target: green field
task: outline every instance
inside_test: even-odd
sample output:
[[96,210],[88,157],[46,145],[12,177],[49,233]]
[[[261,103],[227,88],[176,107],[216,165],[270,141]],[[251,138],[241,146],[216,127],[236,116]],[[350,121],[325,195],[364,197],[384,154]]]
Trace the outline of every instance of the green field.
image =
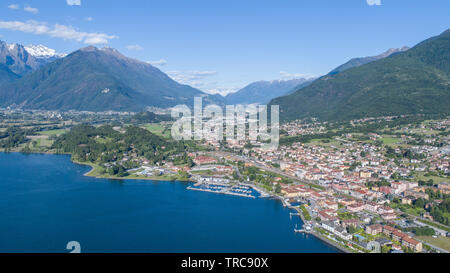
[[381,141],[383,141],[384,145],[395,145],[402,141],[400,138],[386,137],[382,138]]
[[419,236],[417,238],[428,243],[449,251],[450,251],[450,238],[446,237],[443,237],[439,236],[438,238],[434,238],[429,236]]
[[171,138],[171,134],[170,129],[167,129],[163,126],[159,124],[148,124],[143,127],[152,133],[159,136],[166,138]]
[[432,179],[435,184],[440,184],[438,183],[446,182],[450,183],[450,178],[441,177],[435,176],[425,176],[425,173],[421,172],[421,173],[416,174],[415,179],[417,181],[421,180],[423,181],[427,181],[431,179]]
[[99,178],[111,179],[120,180],[146,180],[169,181],[190,181],[190,180],[175,174],[173,175],[169,174],[158,176],[150,176],[152,177],[140,176],[135,174],[131,174],[127,176],[123,177],[112,176],[106,173],[105,171],[106,171],[104,167],[97,165],[99,164],[88,162],[82,162],[74,161],[75,163],[92,167],[92,169],[85,175],[87,176]]
[[96,142],[99,143],[104,144],[112,142],[113,139],[111,138],[96,138]]
[[37,134],[44,135],[49,135],[47,136],[54,135],[60,135],[65,133],[67,131],[63,129],[56,129],[58,130],[54,130],[42,131]]
[[52,146],[53,142],[52,140],[46,139],[39,139],[35,140],[37,144],[36,147],[45,147],[47,148]]
[[332,146],[336,147],[340,147],[342,142],[334,139],[313,139],[307,144],[310,144],[324,147],[326,148]]

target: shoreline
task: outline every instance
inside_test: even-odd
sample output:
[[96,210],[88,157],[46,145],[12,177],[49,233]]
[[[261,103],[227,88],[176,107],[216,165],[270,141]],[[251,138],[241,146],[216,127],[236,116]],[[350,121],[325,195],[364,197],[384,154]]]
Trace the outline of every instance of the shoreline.
[[78,165],[86,166],[91,167],[91,170],[83,174],[83,176],[90,177],[98,179],[122,180],[138,180],[157,181],[178,182],[196,182],[191,180],[176,179],[172,180],[166,177],[118,177],[106,175],[102,176],[93,175],[92,173],[95,169],[95,168],[94,164],[92,164],[76,161],[71,158],[70,157],[71,162]]
[[[307,234],[309,234],[320,240],[325,243],[333,247],[343,253],[353,253],[353,252],[341,245],[319,234],[313,230],[312,231]],[[299,209],[298,208],[294,208],[298,213],[300,218],[303,223],[303,225],[307,222],[304,218],[303,212]]]
[[[97,179],[123,180],[135,181],[137,180],[152,181],[179,182],[183,183],[190,182],[196,182],[191,180],[182,180],[178,179],[172,180],[168,180],[167,178],[149,177],[122,177],[124,178],[109,176],[96,176],[91,174],[95,169],[94,164],[90,164],[85,162],[80,162],[73,160],[71,154],[65,153],[53,153],[49,152],[45,153],[31,152],[33,153],[25,153],[32,155],[32,154],[51,155],[62,155],[69,156],[72,163],[78,165],[92,167],[89,171],[83,174],[83,176],[90,177]],[[299,216],[303,224],[308,221],[304,219],[302,211],[297,208],[291,208],[284,203],[284,198],[278,195],[264,191],[257,186],[249,184],[244,185],[249,186],[254,190],[258,192],[261,191],[268,195],[262,198],[272,198],[280,201],[281,205],[289,209],[294,209],[299,212]],[[337,243],[330,240],[313,231],[308,233],[318,239],[322,242],[334,248],[342,253],[353,253],[344,247],[337,244]],[[25,154],[20,152],[7,152],[10,153],[18,153]],[[241,197],[240,195],[235,197]],[[5,151],[1,153],[6,153]],[[235,196],[234,194],[230,196]]]

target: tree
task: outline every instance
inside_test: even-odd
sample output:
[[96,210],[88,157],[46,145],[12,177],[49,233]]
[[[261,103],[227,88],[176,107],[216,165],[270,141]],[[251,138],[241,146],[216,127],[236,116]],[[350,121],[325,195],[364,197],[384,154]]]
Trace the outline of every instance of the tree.
[[414,201],[414,206],[417,208],[424,208],[425,204],[425,200],[422,198],[420,198]]
[[195,164],[192,159],[193,158],[188,157],[187,162],[187,166],[190,167],[194,167],[195,165]]
[[275,193],[280,194],[282,189],[280,183],[277,183],[275,186]]
[[235,172],[234,170],[233,174],[233,178],[234,180],[238,180],[239,178],[239,176],[236,170]]

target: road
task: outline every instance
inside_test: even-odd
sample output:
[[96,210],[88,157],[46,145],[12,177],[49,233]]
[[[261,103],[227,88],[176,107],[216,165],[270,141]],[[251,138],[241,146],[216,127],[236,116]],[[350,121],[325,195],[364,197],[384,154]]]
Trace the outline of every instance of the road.
[[450,253],[449,251],[436,246],[424,241],[419,239],[416,236],[415,239],[421,242],[423,243],[421,244],[428,245],[430,247],[435,249],[441,252],[442,253]]
[[444,230],[428,224],[418,221],[421,220],[428,221],[433,223],[437,225],[442,225],[442,224],[426,219],[417,216],[406,212],[404,212],[398,209],[397,212],[402,213],[400,214],[405,214],[413,218],[415,223],[418,225],[423,226],[425,226],[433,229],[437,232],[444,235],[448,233],[448,232]]

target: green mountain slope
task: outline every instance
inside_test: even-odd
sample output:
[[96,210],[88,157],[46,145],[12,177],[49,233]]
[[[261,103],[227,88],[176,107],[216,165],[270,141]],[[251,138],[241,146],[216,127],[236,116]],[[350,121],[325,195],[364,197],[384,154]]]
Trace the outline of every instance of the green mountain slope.
[[424,41],[408,51],[358,67],[347,70],[335,75],[327,75],[317,80],[307,87],[301,89],[290,95],[272,100],[270,104],[280,105],[281,120],[291,120],[309,117],[316,117],[322,120],[337,120],[379,116],[422,113],[426,114],[449,113],[450,97],[450,31],[446,31],[440,35]]
[[55,61],[11,84],[0,87],[0,106],[14,106],[27,109],[67,110],[77,110],[100,111],[110,110],[127,111],[140,111],[149,106],[165,108],[179,104],[192,105],[194,96],[205,96],[207,100],[216,100],[215,96],[209,96],[197,89],[177,83],[158,69],[148,64],[124,56],[114,49],[108,48],[98,49],[94,47],[88,47],[77,51],[65,57]]

